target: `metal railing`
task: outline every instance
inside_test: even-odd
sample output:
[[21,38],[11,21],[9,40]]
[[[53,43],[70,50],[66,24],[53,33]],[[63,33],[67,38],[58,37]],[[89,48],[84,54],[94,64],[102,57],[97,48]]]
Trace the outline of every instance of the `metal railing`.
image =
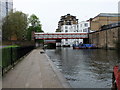
[[2,48],[2,63],[1,61],[0,65],[2,68],[2,75],[9,69],[13,67],[14,67],[15,63],[18,61],[19,61],[20,58],[24,56],[32,50],[34,49],[34,46],[25,46],[23,47],[16,47]]

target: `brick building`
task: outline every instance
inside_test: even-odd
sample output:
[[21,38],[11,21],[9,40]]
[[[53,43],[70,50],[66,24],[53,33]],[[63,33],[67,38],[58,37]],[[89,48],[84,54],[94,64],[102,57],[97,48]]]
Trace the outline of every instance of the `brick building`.
[[120,17],[120,14],[116,13],[101,13],[95,17],[90,19],[90,30],[97,31],[101,29],[101,26],[106,25],[113,23],[115,23],[119,21],[118,17]]

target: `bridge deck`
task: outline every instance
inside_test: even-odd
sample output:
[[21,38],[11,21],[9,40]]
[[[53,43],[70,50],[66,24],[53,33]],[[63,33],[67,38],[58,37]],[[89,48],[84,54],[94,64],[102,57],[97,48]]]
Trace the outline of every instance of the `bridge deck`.
[[88,33],[34,33],[35,40],[36,39],[81,39],[88,38]]

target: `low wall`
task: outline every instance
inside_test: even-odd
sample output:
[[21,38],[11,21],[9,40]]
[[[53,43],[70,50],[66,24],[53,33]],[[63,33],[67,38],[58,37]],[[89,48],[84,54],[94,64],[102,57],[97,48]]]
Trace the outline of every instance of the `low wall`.
[[89,43],[93,44],[97,44],[95,45],[99,48],[112,49],[118,49],[120,44],[120,27],[116,27],[116,28],[109,29],[107,30],[103,30],[95,32],[89,34]]

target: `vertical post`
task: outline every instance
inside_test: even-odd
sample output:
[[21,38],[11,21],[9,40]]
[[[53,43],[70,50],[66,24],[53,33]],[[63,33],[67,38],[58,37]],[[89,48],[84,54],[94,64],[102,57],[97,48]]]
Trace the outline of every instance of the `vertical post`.
[[43,49],[45,52],[45,39],[43,39]]
[[[106,49],[108,49],[108,43],[107,45],[108,39],[107,33],[108,34],[106,29]],[[109,18],[107,16],[107,26],[109,23]]]
[[106,50],[108,48],[107,43],[107,29],[106,32]]
[[10,52],[11,50],[11,66],[13,67],[14,66],[13,57],[13,51],[12,46]]

